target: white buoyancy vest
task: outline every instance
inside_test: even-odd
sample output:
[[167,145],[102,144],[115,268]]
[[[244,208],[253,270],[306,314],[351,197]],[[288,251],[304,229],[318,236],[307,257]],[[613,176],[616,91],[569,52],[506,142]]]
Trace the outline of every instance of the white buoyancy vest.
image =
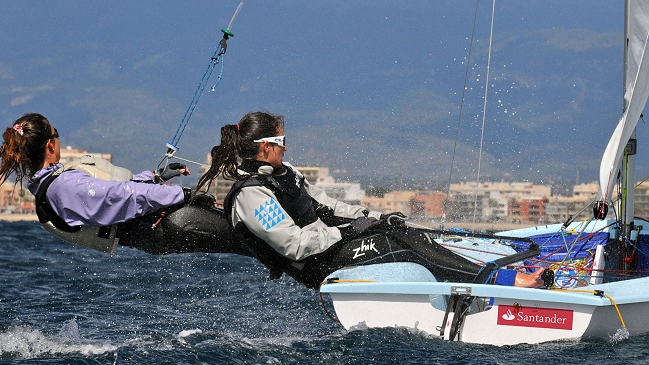
[[[59,228],[52,223],[51,217],[43,216],[39,213],[39,220],[44,228],[53,234],[70,243],[84,247],[93,249],[114,255],[119,241],[118,232],[118,225],[97,227],[89,226],[71,227],[70,231]],[[129,170],[116,166],[105,160],[89,155],[84,155],[80,159],[74,160],[66,164],[61,168],[54,172],[53,176],[58,176],[65,171],[74,170],[80,170],[95,178],[108,181],[128,181],[132,179],[133,175]],[[45,190],[42,194],[46,194]]]

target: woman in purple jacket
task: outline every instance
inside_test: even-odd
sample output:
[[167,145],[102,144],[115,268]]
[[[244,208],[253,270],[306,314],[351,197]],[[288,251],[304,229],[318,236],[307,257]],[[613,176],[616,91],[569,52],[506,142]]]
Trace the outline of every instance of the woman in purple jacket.
[[[175,176],[190,174],[189,168],[181,164],[173,163],[155,173],[147,171],[134,175],[129,171],[88,155],[64,166],[60,161],[60,148],[59,133],[43,115],[28,112],[17,120],[2,133],[4,141],[0,147],[0,184],[5,182],[11,174],[15,174],[17,184],[26,180],[29,191],[36,196],[37,213],[40,221],[47,230],[69,242],[94,249],[113,253],[118,244],[130,246],[155,254],[163,253],[196,251],[211,252],[233,252],[226,247],[220,246],[215,233],[212,238],[197,243],[186,237],[172,237],[166,232],[152,224],[173,212],[181,209],[191,196],[191,190],[178,186],[158,184]],[[200,218],[207,221],[204,226],[220,227],[212,220],[218,219],[210,209],[200,209]],[[186,211],[182,211],[184,220],[180,225],[186,224]],[[183,234],[181,226],[176,233]]]

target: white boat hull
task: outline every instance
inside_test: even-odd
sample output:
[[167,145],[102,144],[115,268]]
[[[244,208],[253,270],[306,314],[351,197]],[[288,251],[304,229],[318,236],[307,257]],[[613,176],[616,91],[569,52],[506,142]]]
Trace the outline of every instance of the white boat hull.
[[[407,263],[382,264],[339,270],[328,277],[320,291],[330,295],[339,320],[346,329],[359,325],[370,327],[410,327],[449,339],[482,344],[506,345],[591,337],[620,339],[625,336],[649,332],[649,277],[600,284],[608,271],[610,282],[618,278],[612,277],[625,269],[647,274],[649,257],[639,247],[646,247],[646,233],[643,228],[647,221],[631,222],[634,216],[635,157],[636,151],[635,128],[649,97],[649,6],[646,1],[628,0],[625,5],[624,111],[604,153],[600,167],[600,189],[592,216],[604,217],[616,184],[626,189],[616,209],[621,221],[593,221],[559,225],[551,225],[500,233],[504,236],[534,237],[545,242],[535,242],[551,250],[538,260],[545,265],[552,265],[561,282],[553,281],[558,287],[583,286],[577,289],[545,290],[492,285],[437,282],[433,276]],[[480,240],[459,240],[441,238],[439,243],[475,262],[487,262],[493,259],[482,253],[498,255],[501,248]],[[462,313],[446,312],[448,298],[453,299]],[[610,250],[610,265],[604,260],[605,244]],[[464,319],[449,327],[447,317],[456,318]],[[472,303],[468,312],[459,308],[468,301]],[[585,248],[586,242],[597,246]],[[471,300],[455,301],[457,297]],[[542,239],[538,235],[551,234]]]
[[[612,301],[605,296],[592,294],[596,290],[601,290],[615,301],[630,335],[635,335],[649,331],[649,292],[649,278],[634,279],[623,282],[589,286],[584,292],[565,290],[549,290],[460,283],[434,282],[434,278],[419,272],[412,281],[380,281],[388,276],[392,280],[403,280],[403,276],[393,275],[401,264],[408,265],[402,272],[410,270],[414,264],[393,263],[337,271],[329,278],[339,278],[338,282],[330,282],[323,285],[320,291],[330,295],[338,319],[346,329],[365,328],[408,327],[434,335],[442,336],[440,329],[443,325],[447,299],[453,292],[468,293],[477,298],[465,318],[457,339],[463,342],[498,345],[510,345],[524,343],[536,343],[566,339],[595,337],[610,339],[623,328],[622,322]],[[378,280],[374,282],[354,282],[354,277],[359,280]]]

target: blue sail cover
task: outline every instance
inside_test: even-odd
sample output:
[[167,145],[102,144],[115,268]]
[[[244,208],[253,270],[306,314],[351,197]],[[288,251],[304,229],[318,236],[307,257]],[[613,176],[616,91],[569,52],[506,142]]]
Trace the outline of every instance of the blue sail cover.
[[[547,234],[542,234],[529,237],[541,247],[541,255],[534,259],[525,262],[529,265],[538,265],[544,262],[548,264],[561,263],[567,263],[585,259],[588,260],[594,255],[597,245],[606,245],[609,239],[609,233],[605,232],[599,232],[590,234],[582,234],[580,238],[577,234],[563,234],[559,233]],[[649,235],[640,235],[635,246],[637,257],[637,271],[632,273],[632,276],[649,276]],[[515,250],[519,252],[527,250],[529,246],[528,242],[513,241],[512,244]],[[579,240],[575,242],[578,236]]]
[[649,235],[640,235],[637,244],[638,260],[637,262],[638,276],[649,276]]
[[[542,234],[529,237],[541,247],[541,255],[535,260],[547,261],[552,263],[557,262],[586,259],[592,256],[595,252],[597,245],[602,244],[606,244],[609,238],[608,232],[598,232],[590,234],[584,233],[580,236],[576,234],[563,234],[559,232],[550,234]],[[516,251],[524,251],[528,249],[530,243],[526,242],[513,241],[512,245]]]

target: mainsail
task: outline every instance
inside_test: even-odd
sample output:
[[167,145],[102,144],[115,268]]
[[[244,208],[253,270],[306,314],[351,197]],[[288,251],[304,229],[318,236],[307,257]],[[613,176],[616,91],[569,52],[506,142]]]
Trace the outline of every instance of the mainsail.
[[625,93],[624,97],[625,105],[625,110],[608,144],[603,156],[600,167],[600,195],[602,201],[608,202],[613,191],[613,185],[618,173],[627,143],[634,134],[635,128],[649,97],[649,55],[647,55],[647,43],[649,35],[649,2],[642,0],[630,0],[626,10],[628,18],[627,29],[627,43],[625,47],[626,56]]

